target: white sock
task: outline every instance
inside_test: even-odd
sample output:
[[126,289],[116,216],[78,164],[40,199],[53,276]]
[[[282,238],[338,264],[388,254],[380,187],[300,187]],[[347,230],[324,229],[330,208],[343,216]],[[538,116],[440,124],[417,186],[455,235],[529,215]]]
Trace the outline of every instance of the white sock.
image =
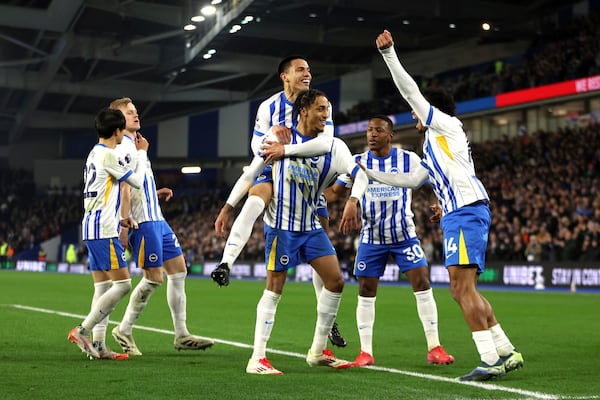
[[430,350],[440,345],[438,330],[438,316],[437,307],[431,287],[430,289],[424,291],[414,292],[418,314],[422,324],[427,342],[428,350]]
[[83,334],[89,334],[95,325],[97,324],[109,315],[114,309],[116,305],[131,289],[131,279],[124,279],[126,280],[114,281],[112,287],[107,291],[94,303],[90,312],[81,325],[83,329]]
[[190,335],[186,324],[186,302],[185,281],[187,274],[185,271],[167,276],[167,300],[171,313],[176,337],[182,337]]
[[318,300],[320,294],[324,286],[324,283],[322,279],[318,273],[313,269],[312,270],[312,282],[314,287],[317,300]]
[[[93,342],[98,342],[103,346],[105,342],[106,333],[106,329],[108,324],[108,315],[104,319],[94,326],[92,332]],[[100,297],[110,289],[113,285],[112,280],[105,280],[107,281],[98,282],[94,283],[94,294],[92,300],[92,309]]]
[[154,292],[162,283],[151,281],[143,277],[131,294],[129,302],[121,323],[119,325],[119,330],[126,335],[130,335],[132,331],[133,326],[146,306],[149,299]]
[[490,330],[486,330],[484,331],[480,331],[472,332],[472,336],[477,348],[480,355],[482,361],[490,365],[493,365],[499,360],[499,356],[496,349]]
[[258,360],[266,357],[266,347],[272,330],[274,325],[276,312],[278,303],[280,301],[281,295],[265,289],[262,296],[257,305],[257,312],[255,330],[253,351],[251,359]]
[[311,353],[315,355],[320,355],[326,348],[328,335],[334,323],[341,300],[342,293],[331,292],[324,287],[321,291],[317,303],[317,318],[313,340],[310,350]]
[[500,357],[501,356],[505,356],[511,354],[514,348],[513,344],[510,341],[507,336],[504,332],[499,323],[489,329],[492,335],[495,346]]
[[253,225],[265,208],[265,203],[259,196],[253,195],[247,198],[239,214],[236,218],[233,224],[225,246],[221,262],[227,263],[231,267],[237,258],[246,244],[252,232]]
[[357,325],[360,341],[360,350],[372,355],[373,355],[372,343],[373,335],[373,330],[375,319],[375,307],[376,297],[368,297],[358,296],[358,301],[356,311],[356,317]]

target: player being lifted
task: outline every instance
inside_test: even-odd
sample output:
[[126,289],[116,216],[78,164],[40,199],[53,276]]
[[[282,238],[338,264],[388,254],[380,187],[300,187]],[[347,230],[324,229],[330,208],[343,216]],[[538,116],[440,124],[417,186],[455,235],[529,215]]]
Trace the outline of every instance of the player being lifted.
[[[283,373],[272,366],[266,356],[266,348],[274,323],[278,304],[281,298],[288,270],[303,261],[308,262],[320,276],[325,284],[317,299],[317,317],[313,340],[305,361],[312,366],[326,366],[337,370],[352,367],[352,362],[338,359],[326,346],[328,336],[338,311],[344,284],[334,247],[318,221],[316,208],[323,191],[340,173],[347,173],[355,178],[355,186],[364,188],[368,184],[365,174],[357,167],[347,146],[340,139],[334,138],[331,150],[320,156],[283,158],[283,144],[269,141],[268,157],[276,158],[272,170],[274,195],[267,208],[264,218],[265,240],[265,255],[267,274],[266,287],[257,306],[253,353],[245,371],[251,374],[279,375]],[[329,103],[324,93],[317,90],[308,90],[298,95],[294,107],[300,115],[297,126],[292,128],[292,143],[309,142],[324,128],[328,114]],[[247,170],[253,176],[257,176],[263,166],[256,164]]]
[[[250,186],[248,197],[233,224],[225,246],[220,264],[212,273],[212,278],[221,286],[227,286],[229,282],[229,274],[231,267],[248,241],[254,224],[271,200],[273,193],[273,188],[270,164],[273,158],[266,148],[263,142],[269,129],[284,143],[289,143],[291,130],[296,125],[298,116],[293,112],[293,105],[299,92],[309,89],[312,77],[307,60],[301,55],[292,55],[285,58],[279,63],[278,72],[284,89],[261,103],[258,109],[251,144],[254,156],[250,170],[255,165],[262,165],[264,170],[255,181],[255,176],[245,172],[236,183],[230,195],[215,221],[215,230],[218,236],[224,237],[228,222],[234,209],[246,194]],[[285,157],[301,156],[306,157],[321,155],[331,150],[333,139],[333,125],[331,104],[328,104],[328,116],[323,131],[313,140],[304,143],[288,144],[284,146]],[[335,321],[328,337],[335,346],[346,347],[346,341],[339,331]],[[313,283],[317,297],[323,288],[323,283],[319,275],[313,271]],[[326,201],[323,196],[320,211],[321,223],[328,226]]]

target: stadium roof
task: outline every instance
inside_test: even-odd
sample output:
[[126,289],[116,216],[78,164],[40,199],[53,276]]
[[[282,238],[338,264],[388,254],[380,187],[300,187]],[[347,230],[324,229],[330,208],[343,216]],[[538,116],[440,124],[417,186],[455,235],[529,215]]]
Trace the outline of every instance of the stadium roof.
[[[315,82],[325,81],[369,66],[375,56],[374,39],[383,28],[393,31],[398,51],[415,52],[429,50],[467,41],[471,44],[493,41],[510,41],[533,36],[544,28],[545,17],[574,1],[536,0],[529,2],[518,0],[489,1],[469,0],[424,0],[411,2],[380,0],[224,0],[215,5],[217,13],[196,24],[195,31],[182,29],[210,0],[5,0],[0,6],[0,146],[90,126],[93,115],[111,99],[124,96],[133,98],[145,122],[150,123],[185,114],[194,113],[264,96],[281,87],[275,68],[281,58],[291,53],[303,53],[311,62]],[[481,22],[488,20],[493,28],[487,33],[481,31]],[[216,51],[211,58],[203,58],[211,48]],[[234,24],[242,27],[236,33],[229,33]]]

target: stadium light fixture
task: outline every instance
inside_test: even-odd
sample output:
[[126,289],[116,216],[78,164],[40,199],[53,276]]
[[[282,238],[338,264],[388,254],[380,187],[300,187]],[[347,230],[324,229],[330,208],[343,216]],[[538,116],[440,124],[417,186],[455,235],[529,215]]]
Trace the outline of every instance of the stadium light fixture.
[[489,31],[491,29],[491,25],[487,22],[483,22],[481,26],[484,31]]
[[201,167],[199,166],[185,166],[181,168],[181,173],[186,174],[197,174],[201,172]]
[[196,25],[192,24],[188,24],[184,26],[183,29],[187,31],[191,31],[197,29]]
[[200,15],[196,15],[192,17],[191,16],[191,21],[194,22],[202,22],[206,20],[206,18],[204,16]]
[[216,7],[210,5],[202,8],[200,11],[204,16],[210,16],[215,14],[216,12]]

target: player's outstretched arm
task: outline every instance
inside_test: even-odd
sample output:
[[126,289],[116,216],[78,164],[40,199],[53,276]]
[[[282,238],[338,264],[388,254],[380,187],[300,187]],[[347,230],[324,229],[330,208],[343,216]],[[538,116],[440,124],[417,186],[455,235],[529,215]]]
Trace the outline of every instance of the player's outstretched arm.
[[420,166],[409,173],[395,173],[393,174],[385,172],[366,169],[365,172],[369,179],[377,181],[391,186],[411,188],[412,189],[416,189],[423,185],[428,180],[429,174],[427,168]]
[[376,44],[391,74],[393,81],[403,97],[422,121],[426,121],[430,108],[430,104],[421,93],[417,84],[404,68],[401,64],[396,53],[392,36],[389,31],[385,30],[376,38]]

